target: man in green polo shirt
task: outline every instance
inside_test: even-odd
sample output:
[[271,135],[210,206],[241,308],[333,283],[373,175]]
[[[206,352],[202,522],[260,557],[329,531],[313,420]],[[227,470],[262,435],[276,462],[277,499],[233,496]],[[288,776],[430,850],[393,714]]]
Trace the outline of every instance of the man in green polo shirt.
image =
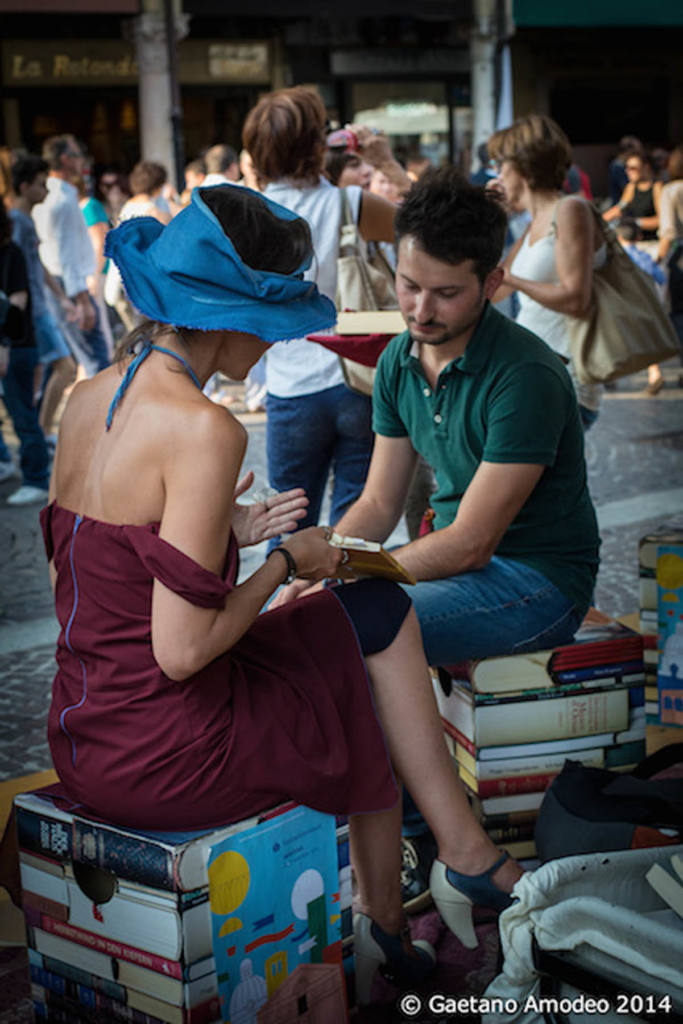
[[[590,603],[598,562],[599,537],[595,515],[587,487],[582,428],[572,383],[560,358],[540,339],[497,312],[489,303],[504,274],[498,265],[506,229],[506,214],[495,199],[447,168],[426,174],[408,195],[396,218],[398,250],[397,293],[408,330],[392,340],[380,358],[373,396],[374,449],[365,489],[336,527],[338,533],[385,541],[399,520],[419,453],[434,468],[437,484],[432,531],[392,552],[419,582],[408,589],[419,620],[428,661],[435,665],[551,647],[571,640]],[[411,827],[421,835],[423,823]]]

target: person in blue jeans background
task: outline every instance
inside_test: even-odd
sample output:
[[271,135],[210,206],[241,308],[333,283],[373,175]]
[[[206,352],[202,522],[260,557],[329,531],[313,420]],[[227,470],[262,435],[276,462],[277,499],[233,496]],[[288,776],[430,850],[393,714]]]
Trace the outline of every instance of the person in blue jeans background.
[[[393,554],[419,582],[408,589],[420,624],[427,661],[432,665],[452,665],[469,659],[524,652],[570,642],[589,606],[598,565],[599,538],[595,513],[588,491],[581,422],[575,392],[563,361],[544,342],[497,311],[490,302],[504,275],[499,262],[508,222],[502,205],[482,188],[470,185],[452,167],[427,172],[408,194],[395,219],[398,244],[397,294],[407,330],[389,343],[379,360],[373,395],[374,448],[368,479],[359,499],[335,527],[341,533],[384,542],[398,522],[419,453],[435,470],[437,489],[432,498],[433,531],[398,548]],[[409,800],[404,818],[404,878],[404,908],[417,910],[434,887],[434,841]],[[304,593],[311,584],[296,580],[273,601],[272,608]],[[487,894],[496,889],[498,862],[485,871]]]
[[49,458],[45,439],[38,420],[38,415],[34,402],[34,376],[38,361],[31,319],[31,304],[26,264],[20,248],[11,241],[11,224],[5,206],[0,202],[0,376],[3,386],[3,399],[20,443],[20,463],[23,484],[6,501],[12,505],[23,505],[46,500],[48,494],[49,474]]
[[[270,347],[266,361],[267,461],[270,487],[280,491],[303,486],[309,499],[306,517],[299,522],[300,529],[317,523],[329,474],[332,478],[332,517],[339,518],[360,494],[366,478],[373,442],[370,397],[352,392],[345,384],[339,357],[302,337]],[[263,194],[306,220],[311,230],[316,259],[305,276],[316,283],[320,291],[334,302],[337,290],[337,274],[342,216],[342,192],[322,175],[327,143],[325,131],[326,113],[321,98],[311,90],[300,86],[267,94],[248,114],[243,131],[243,145],[250,155]],[[352,184],[346,191],[349,207],[363,239],[392,242],[395,205]]]

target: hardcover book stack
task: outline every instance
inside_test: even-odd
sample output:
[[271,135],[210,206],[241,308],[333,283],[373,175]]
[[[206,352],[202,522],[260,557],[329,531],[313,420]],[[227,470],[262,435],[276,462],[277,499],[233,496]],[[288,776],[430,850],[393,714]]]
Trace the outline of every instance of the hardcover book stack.
[[677,546],[683,550],[683,519],[666,523],[641,538],[639,542],[639,562],[640,630],[644,640],[645,686],[645,700],[646,720],[649,725],[661,724],[659,701],[658,680],[659,651],[660,647],[659,636],[658,595],[657,570],[658,548],[662,545]]
[[626,771],[645,757],[644,665],[642,636],[591,608],[573,643],[550,650],[481,660],[436,671],[434,687],[451,755],[477,814],[493,841],[519,860],[536,857],[534,836],[535,824],[545,790],[568,758],[590,765]]
[[[73,814],[50,788],[15,798],[24,914],[27,925],[32,991],[36,1020],[82,1023],[123,1020],[149,1024],[198,1024],[231,1019],[238,1024],[237,1006],[256,988],[262,1006],[301,962],[341,963],[339,879],[335,819],[293,803],[225,828],[186,833],[142,832],[98,822]],[[287,904],[288,928],[280,928],[275,913],[280,865],[267,867],[271,854],[286,863],[293,881]],[[259,977],[260,956],[267,965]]]

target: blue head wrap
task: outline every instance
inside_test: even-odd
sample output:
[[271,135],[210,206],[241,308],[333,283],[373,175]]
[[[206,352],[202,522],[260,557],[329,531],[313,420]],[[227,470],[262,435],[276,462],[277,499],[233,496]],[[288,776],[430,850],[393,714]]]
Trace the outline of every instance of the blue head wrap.
[[[218,219],[202,198],[202,188],[194,189],[190,204],[166,226],[151,217],[132,218],[106,234],[105,253],[117,264],[127,294],[135,308],[151,319],[191,329],[240,331],[253,334],[267,342],[296,338],[332,326],[337,319],[333,302],[318,292],[317,286],[301,276],[311,263],[309,256],[294,273],[288,275],[252,269],[243,262]],[[278,218],[286,221],[299,219],[297,215],[258,193],[246,190],[257,196]],[[244,188],[235,184],[215,188]]]

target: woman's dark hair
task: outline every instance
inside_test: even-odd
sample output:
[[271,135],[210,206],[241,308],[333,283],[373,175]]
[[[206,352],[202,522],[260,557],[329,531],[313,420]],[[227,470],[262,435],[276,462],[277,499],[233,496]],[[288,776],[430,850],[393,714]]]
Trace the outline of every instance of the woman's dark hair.
[[316,184],[322,171],[326,144],[325,130],[326,114],[324,105],[319,95],[311,89],[300,86],[268,93],[247,115],[242,134],[243,146],[250,154],[259,180],[264,183],[286,178],[310,184]]
[[453,265],[469,260],[473,261],[475,273],[482,284],[487,276],[499,263],[507,229],[507,216],[500,203],[481,187],[471,185],[454,166],[427,170],[409,191],[402,205],[398,207],[395,223],[397,244],[405,236],[411,236],[429,256]]
[[[252,191],[236,185],[225,185],[199,190],[202,200],[214,214],[245,264],[253,269],[288,275],[297,272],[307,258],[312,255],[312,240],[308,223],[300,217],[286,220],[275,216],[262,197]],[[169,324],[146,319],[117,344],[114,356],[116,362],[125,358],[138,341],[153,340],[160,334],[169,330]],[[187,344],[191,343],[194,334],[202,333],[183,330],[182,337]]]
[[356,153],[343,150],[341,151],[329,148],[325,154],[324,169],[325,176],[330,180],[332,184],[337,185],[344,169],[350,164],[360,165],[362,158]]
[[216,216],[244,263],[253,269],[288,275],[296,272],[313,249],[309,224],[300,217],[285,220],[275,215],[260,196],[239,186],[227,185],[200,190],[200,195],[206,205]]
[[560,190],[572,161],[572,150],[568,137],[556,122],[546,115],[533,114],[515,121],[511,127],[494,133],[488,141],[489,155],[499,163],[507,161],[513,164],[532,190]]
[[129,176],[129,185],[133,196],[145,193],[150,194],[164,185],[168,177],[165,167],[157,162],[147,161],[141,161],[135,165]]

